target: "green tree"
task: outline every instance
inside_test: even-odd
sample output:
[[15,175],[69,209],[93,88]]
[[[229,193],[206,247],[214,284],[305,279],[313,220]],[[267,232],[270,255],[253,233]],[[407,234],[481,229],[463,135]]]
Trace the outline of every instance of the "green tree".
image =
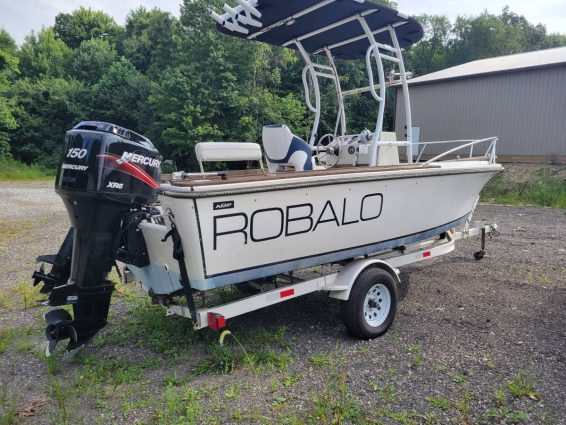
[[170,13],[156,9],[148,10],[144,7],[140,7],[130,12],[126,19],[125,29],[123,39],[121,42],[121,50],[124,56],[131,61],[138,70],[144,73],[148,72],[150,68],[154,68],[153,74],[157,74],[160,70],[165,68],[174,64],[175,40],[175,33],[177,28],[178,22]]
[[19,127],[11,132],[10,143],[13,156],[17,159],[29,164],[36,163],[49,167],[55,167],[62,152],[64,136],[65,132],[78,122],[86,118],[86,105],[88,105],[88,91],[83,84],[75,80],[66,80],[62,78],[45,77],[37,80],[21,79],[11,88],[11,95],[17,100],[16,109],[14,115],[18,123]]
[[83,41],[95,38],[101,38],[114,42],[122,30],[116,23],[113,18],[101,11],[96,11],[82,7],[69,14],[63,13],[58,14],[55,18],[54,32],[57,38],[62,40],[70,47],[74,49],[79,47]]
[[15,42],[4,29],[0,29],[0,158],[10,157],[9,132],[17,128],[17,122],[14,116],[15,102],[13,98],[8,97],[9,88],[16,78],[19,72],[18,67],[17,48]]
[[430,15],[425,14],[416,17],[423,27],[424,31],[424,37],[420,42],[410,49],[407,55],[407,68],[417,75],[422,75],[427,73],[436,71],[445,67],[446,53],[446,46],[448,42],[452,25],[446,16]]
[[117,55],[116,50],[112,47],[108,41],[101,39],[92,39],[83,41],[78,48],[74,51],[71,63],[71,74],[78,79],[90,84],[94,84],[99,81],[103,74],[106,73],[117,59]]
[[62,77],[67,75],[68,66],[72,55],[72,51],[63,41],[56,39],[53,29],[49,28],[43,28],[37,35],[32,32],[25,40],[19,52],[20,68],[22,76],[31,78],[52,77]]
[[92,87],[92,96],[90,114],[91,119],[113,122],[114,123],[139,132],[144,132],[150,123],[149,113],[147,100],[150,88],[148,78],[142,75],[126,58],[122,58],[113,64],[101,78],[99,82]]
[[202,0],[184,1],[181,10],[177,55],[179,65],[166,71],[152,89],[150,102],[156,112],[151,137],[156,140],[167,141],[167,145],[161,148],[166,156],[171,156],[184,166],[195,167],[196,163],[193,151],[194,145],[201,141],[229,140],[242,141],[260,141],[262,125],[278,122],[288,123],[296,134],[306,134],[305,107],[295,96],[282,93],[283,72],[297,60],[294,52],[258,43],[251,43],[219,33],[209,17],[208,7],[214,2]]

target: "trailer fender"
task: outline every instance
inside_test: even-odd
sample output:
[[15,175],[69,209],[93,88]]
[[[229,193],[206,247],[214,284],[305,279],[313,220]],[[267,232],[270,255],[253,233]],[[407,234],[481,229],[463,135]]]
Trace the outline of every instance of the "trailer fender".
[[[380,268],[388,272],[394,279],[398,285],[400,282],[399,273],[400,273],[399,269],[393,267],[385,261],[376,259],[361,259],[359,260],[355,260],[346,265],[338,274],[333,284],[329,289],[329,297],[345,301],[349,299],[351,289],[359,274],[368,267],[375,267]],[[333,290],[332,287],[338,288]]]

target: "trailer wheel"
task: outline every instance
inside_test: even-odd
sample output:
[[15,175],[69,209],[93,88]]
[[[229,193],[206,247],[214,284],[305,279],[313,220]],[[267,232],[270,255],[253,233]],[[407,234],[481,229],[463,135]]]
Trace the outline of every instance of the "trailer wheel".
[[352,335],[362,339],[372,339],[385,333],[392,323],[396,313],[397,303],[397,288],[395,280],[388,272],[380,268],[370,267],[361,272],[354,283],[348,300],[342,303],[342,318],[347,329]]

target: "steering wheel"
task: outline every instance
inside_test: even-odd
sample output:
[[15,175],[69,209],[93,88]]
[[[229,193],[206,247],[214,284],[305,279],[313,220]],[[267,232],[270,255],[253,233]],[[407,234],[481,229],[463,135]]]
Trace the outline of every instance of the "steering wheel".
[[339,160],[341,147],[339,139],[332,134],[333,133],[329,133],[324,135],[316,142],[315,147],[315,157],[319,164],[327,168],[331,168],[337,164]]

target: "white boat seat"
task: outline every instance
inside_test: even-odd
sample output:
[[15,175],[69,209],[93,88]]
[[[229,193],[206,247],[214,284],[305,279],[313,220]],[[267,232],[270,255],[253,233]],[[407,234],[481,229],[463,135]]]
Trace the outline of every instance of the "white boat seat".
[[286,125],[277,124],[275,125],[268,125],[263,127],[262,136],[262,140],[266,158],[267,165],[270,173],[274,173],[286,166],[292,166],[297,171],[309,171],[314,169],[314,160],[312,157],[312,150],[308,143],[299,137],[294,135]]
[[203,162],[213,162],[218,161],[222,162],[237,161],[258,161],[262,170],[263,170],[262,151],[260,145],[256,143],[250,143],[246,142],[242,143],[238,142],[199,142],[195,147],[196,156],[199,163],[201,172],[204,172],[203,166]]

